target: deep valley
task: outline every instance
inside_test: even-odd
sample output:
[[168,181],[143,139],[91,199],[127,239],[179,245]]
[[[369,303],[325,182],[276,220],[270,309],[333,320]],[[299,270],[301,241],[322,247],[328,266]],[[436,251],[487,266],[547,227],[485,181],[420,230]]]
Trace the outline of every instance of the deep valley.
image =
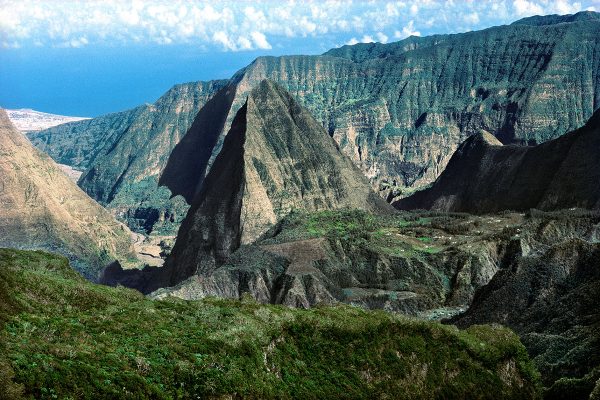
[[227,79],[176,84],[156,101],[123,111],[87,119],[32,112],[17,115],[0,108],[0,399],[158,398],[537,399],[600,399],[600,13],[583,11],[571,14],[526,17],[510,24],[462,33],[407,38],[393,43],[361,43],[334,48],[320,55],[260,57]]

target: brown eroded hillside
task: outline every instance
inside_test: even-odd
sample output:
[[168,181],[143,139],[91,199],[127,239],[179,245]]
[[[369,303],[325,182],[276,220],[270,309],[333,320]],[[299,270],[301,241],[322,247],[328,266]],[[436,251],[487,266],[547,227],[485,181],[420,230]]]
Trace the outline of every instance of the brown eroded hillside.
[[63,173],[59,166],[46,155],[34,148],[23,134],[16,129],[9,119],[5,111],[0,109],[0,246],[24,249],[42,249],[61,253],[69,258],[76,269],[89,279],[95,280],[103,267],[116,260],[125,266],[136,262],[131,244],[130,231],[126,226],[118,222],[105,210],[87,195]]

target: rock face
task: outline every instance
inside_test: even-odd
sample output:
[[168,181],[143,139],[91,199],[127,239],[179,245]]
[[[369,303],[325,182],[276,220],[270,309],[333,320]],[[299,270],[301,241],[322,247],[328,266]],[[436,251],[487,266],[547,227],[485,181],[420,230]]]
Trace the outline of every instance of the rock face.
[[112,261],[118,260],[124,267],[135,262],[131,242],[129,229],[120,223],[72,182],[50,158],[33,147],[25,137],[12,125],[5,111],[0,109],[0,246],[27,249],[39,249],[55,251],[68,257],[76,269],[89,279],[97,280],[99,271]]
[[494,212],[502,210],[526,210],[533,208],[552,210],[576,207],[592,209],[600,209],[600,110],[597,110],[585,126],[561,137],[536,146],[504,146],[489,133],[484,132],[467,139],[456,151],[445,170],[432,187],[393,203],[398,209],[429,209],[478,213]]
[[518,333],[538,367],[547,385],[562,377],[581,378],[600,364],[600,244],[600,218],[597,213],[583,213],[573,212],[551,213],[536,212],[531,218],[530,227],[514,237],[515,246],[519,251],[499,265],[499,271],[490,282],[476,293],[473,303],[467,312],[451,321],[461,326],[492,322],[510,327]]
[[[273,82],[263,81],[249,95],[246,103],[238,112],[221,150],[206,178],[201,183],[201,188],[192,201],[192,205],[179,231],[177,240],[170,257],[160,272],[161,278],[154,277],[141,286],[135,286],[146,292],[165,286],[172,286],[195,273],[209,274],[241,245],[254,241],[280,219],[294,209],[314,211],[341,208],[357,208],[377,212],[391,212],[392,208],[373,192],[367,180],[350,160],[340,152],[333,140],[305,109],[299,106],[287,92]],[[180,146],[195,146],[190,149],[180,148],[175,150],[165,173],[164,184],[171,185],[175,195],[180,187],[177,170],[182,168],[184,173],[189,170],[189,161],[179,159],[182,153],[196,159],[203,149],[195,139],[180,142]],[[190,180],[189,187],[196,188],[200,185]],[[194,192],[181,192],[190,199]],[[210,153],[205,151],[204,156],[210,158]],[[222,95],[229,96],[226,91]]]
[[[385,198],[391,200],[406,188],[411,190],[433,182],[444,169],[451,155],[462,141],[483,129],[495,136],[503,143],[537,144],[557,137],[582,125],[600,105],[600,20],[596,12],[584,12],[573,15],[526,18],[512,25],[454,35],[439,35],[421,38],[412,37],[396,43],[384,44],[361,44],[334,49],[320,56],[261,57],[235,75],[229,83],[236,85],[235,97],[208,164],[214,160],[237,112],[244,103],[249,91],[265,78],[275,81],[291,93],[296,100],[310,111]],[[64,128],[46,131],[35,136],[34,141],[61,163],[73,165],[60,154],[74,155],[73,163],[85,158],[89,169],[80,183],[93,197],[115,209],[133,227],[142,226],[154,230],[156,209],[160,219],[170,220],[171,216],[162,205],[167,194],[161,191],[158,199],[147,199],[142,194],[152,188],[163,164],[148,160],[166,160],[171,149],[192,123],[194,117],[175,119],[170,106],[159,102],[155,106],[164,121],[178,121],[177,133],[160,135],[160,143],[126,146],[143,132],[116,116],[104,134],[93,136],[86,127],[108,120],[100,119],[69,125],[81,137],[94,136],[109,157],[94,162],[88,140],[77,139]],[[201,84],[213,88],[200,91],[209,97],[224,83]],[[142,137],[154,137],[157,131],[146,123]],[[145,168],[127,167],[130,161]],[[184,97],[175,90],[174,98]],[[200,107],[206,99],[193,104]],[[183,214],[179,210],[175,222]],[[146,179],[145,170],[152,176]]]
[[[240,298],[249,295],[261,302],[307,308],[320,304],[345,303],[369,309],[383,309],[431,319],[442,319],[467,311],[449,322],[463,327],[485,323],[499,323],[509,327],[518,333],[542,374],[547,387],[561,377],[582,378],[600,364],[600,218],[596,212],[570,210],[551,213],[536,211],[525,214],[506,213],[478,216],[429,212],[400,213],[373,220],[368,214],[337,211],[320,214],[291,214],[254,243],[242,246],[212,273],[194,275],[176,286],[155,291],[150,297],[163,298],[173,296],[185,299],[197,299],[209,296]],[[578,398],[567,390],[567,398]]]
[[170,199],[171,195],[168,190],[158,187],[158,179],[173,148],[190,128],[198,112],[217,90],[225,85],[226,81],[212,81],[184,84],[175,86],[153,104],[147,104],[128,111],[108,115],[81,122],[67,124],[28,135],[37,147],[46,152],[56,161],[85,171],[79,181],[79,186],[93,198],[108,208],[120,219],[127,223],[132,229],[144,233],[175,234],[189,207],[182,198]]
[[316,305],[342,302],[370,309],[383,309],[410,315],[436,319],[465,310],[471,302],[475,291],[488,283],[497,271],[501,260],[512,252],[503,233],[506,226],[522,224],[522,215],[511,215],[468,218],[464,215],[400,214],[377,216],[355,210],[339,210],[317,213],[292,213],[252,244],[241,246],[214,270],[195,275],[174,287],[157,290],[151,296],[160,298],[172,296],[188,299],[197,299],[209,296],[240,298],[246,293],[263,303],[283,304],[295,307],[309,308]]

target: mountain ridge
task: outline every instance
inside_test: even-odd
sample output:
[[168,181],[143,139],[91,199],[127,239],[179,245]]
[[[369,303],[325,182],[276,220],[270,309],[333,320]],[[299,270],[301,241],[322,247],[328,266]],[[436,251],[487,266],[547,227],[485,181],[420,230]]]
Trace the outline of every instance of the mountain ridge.
[[[539,143],[560,136],[563,132],[580,127],[600,104],[600,79],[599,22],[590,20],[539,26],[522,24],[493,27],[480,31],[423,38],[410,38],[400,42],[383,45],[356,45],[340,50],[347,58],[332,55],[302,56],[261,57],[236,73],[230,81],[239,88],[208,164],[213,162],[236,112],[242,105],[249,90],[264,78],[278,82],[309,110],[369,179],[376,190],[390,200],[430,183],[438,177],[458,144],[472,134],[484,129],[498,137],[504,143]],[[121,166],[111,166],[102,162],[90,166],[97,174],[111,176],[111,180],[97,179],[94,175],[80,183],[88,193],[113,209],[133,227],[144,226],[145,232],[153,230],[156,211],[172,233],[178,227],[179,216],[170,224],[171,215],[164,206],[168,192],[147,201],[139,194],[156,184],[155,177],[144,182],[143,175],[125,172],[128,158],[145,159],[147,150],[125,145],[135,137],[121,131]],[[191,116],[180,128],[181,136],[193,124]],[[125,200],[107,203],[105,196],[110,193]],[[163,139],[174,145],[180,139],[175,134]],[[124,176],[119,185],[113,185],[118,176]],[[171,145],[163,147],[166,154]],[[181,204],[177,216],[185,207]]]
[[470,136],[456,151],[445,170],[431,187],[395,202],[394,206],[400,209],[428,209],[477,213],[486,213],[507,210],[525,211],[532,208],[536,208],[547,211],[575,207],[591,209],[600,209],[600,192],[596,183],[600,180],[600,167],[597,151],[600,146],[600,110],[597,110],[585,125],[556,139],[534,146],[523,147],[503,145],[487,133]]

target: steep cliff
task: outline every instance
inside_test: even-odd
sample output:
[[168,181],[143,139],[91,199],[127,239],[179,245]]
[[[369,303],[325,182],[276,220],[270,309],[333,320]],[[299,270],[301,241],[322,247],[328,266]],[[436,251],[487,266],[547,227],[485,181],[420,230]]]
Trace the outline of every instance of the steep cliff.
[[[195,273],[209,274],[241,245],[254,241],[280,219],[293,210],[306,210],[311,211],[344,208],[357,208],[377,212],[392,212],[391,206],[373,192],[367,180],[350,160],[340,152],[333,140],[308,112],[303,108],[280,86],[265,80],[249,93],[246,104],[238,111],[221,150],[200,189],[193,199],[191,207],[179,231],[177,241],[164,268],[154,273],[161,277],[144,278],[146,283],[137,287],[146,292],[175,284]],[[171,186],[175,194],[181,194],[175,190],[197,187],[192,179],[191,185],[180,185],[178,169],[185,175],[189,170],[190,161],[180,159],[181,154],[187,154],[198,164],[197,158],[202,155],[203,143],[193,139],[182,141],[174,152],[165,173],[164,183]],[[190,198],[194,193],[187,191],[181,193]],[[207,151],[205,157],[211,156]]]
[[[512,25],[453,35],[439,35],[422,38],[412,37],[396,43],[384,44],[361,44],[334,49],[320,56],[261,57],[235,75],[229,83],[237,85],[235,97],[226,117],[215,115],[215,119],[227,118],[204,174],[213,162],[234,117],[251,89],[266,78],[277,82],[310,111],[385,198],[391,200],[401,192],[409,192],[434,181],[443,170],[458,145],[471,135],[485,129],[505,144],[516,143],[534,144],[555,138],[582,125],[600,105],[600,23],[597,13],[584,12],[569,16],[552,16],[521,20]],[[108,150],[119,136],[119,150],[111,151],[109,157],[119,168],[107,163],[90,160],[89,142],[54,130],[46,131],[36,135],[36,144],[43,146],[56,160],[61,153],[74,154],[87,160],[89,169],[81,184],[88,193],[113,208],[133,227],[143,225],[152,230],[157,209],[160,219],[171,219],[166,206],[155,207],[152,203],[163,204],[167,194],[159,190],[158,200],[140,195],[155,185],[156,177],[165,163],[150,163],[151,177],[147,179],[143,168],[128,168],[129,162],[142,166],[148,155],[165,160],[175,144],[193,122],[191,115],[174,136],[161,136],[163,145],[151,142],[146,145],[127,146],[130,137],[141,134],[136,129],[128,130],[129,123],[113,121],[122,128],[109,129],[96,139],[106,144]],[[97,124],[96,120],[68,125],[79,133],[88,132],[85,127]],[[213,94],[224,83],[214,84]],[[65,141],[54,140],[54,136],[65,137]],[[194,187],[201,187],[201,177]],[[170,108],[161,106],[163,114]]]
[[[213,296],[238,299],[249,295],[260,302],[307,308],[324,304],[346,303],[363,308],[387,310],[429,319],[445,319],[468,310],[449,322],[464,327],[484,323],[496,323],[508,326],[518,333],[540,371],[546,386],[551,387],[556,399],[562,398],[587,399],[600,372],[594,370],[600,363],[600,268],[600,218],[596,212],[573,210],[549,213],[536,211],[525,214],[506,213],[475,216],[465,214],[430,212],[406,212],[380,217],[348,210],[317,213],[296,213],[287,217],[256,242],[240,247],[212,272],[192,276],[174,287],[160,289],[150,295],[155,298],[177,297],[190,300]],[[559,378],[574,379],[576,383],[560,385]]]
[[[499,271],[489,283],[476,292],[473,303],[466,313],[450,321],[462,327],[494,321],[510,327],[518,333],[539,368],[546,385],[550,385],[559,378],[582,378],[600,365],[600,267],[600,218],[597,212],[568,211],[547,213],[537,211],[530,214],[527,224],[513,237],[514,247],[520,250],[499,266]],[[579,394],[565,385],[566,390],[562,397],[552,398],[586,398],[593,387],[593,381],[584,396]]]
[[12,125],[5,111],[0,109],[0,246],[27,249],[41,249],[54,251],[69,257],[76,269],[89,279],[96,280],[99,272],[108,264],[118,259],[124,267],[136,262],[132,248],[129,228],[120,223],[72,182],[49,157],[33,147],[23,135]]
[[432,187],[393,203],[399,209],[428,209],[482,213],[504,210],[526,210],[533,208],[552,210],[576,207],[592,209],[600,209],[600,114],[598,109],[584,127],[558,138],[536,146],[504,146],[488,133],[484,132],[467,139],[456,151],[445,170]]
[[224,87],[227,81],[212,81],[176,85],[153,104],[147,104],[128,111],[108,115],[81,122],[67,124],[28,135],[32,142],[59,163],[69,165],[85,171],[79,181],[79,186],[133,229],[145,233],[154,232],[168,234],[175,233],[189,206],[180,198],[170,199],[171,193],[157,185],[158,179],[172,150],[190,128],[198,113],[215,92]]

